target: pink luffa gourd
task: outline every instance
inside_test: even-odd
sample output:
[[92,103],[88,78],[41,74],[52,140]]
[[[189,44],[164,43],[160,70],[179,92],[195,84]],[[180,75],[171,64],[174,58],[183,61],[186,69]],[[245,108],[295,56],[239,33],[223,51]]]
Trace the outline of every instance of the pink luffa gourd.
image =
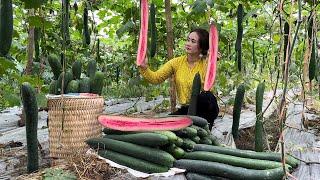
[[210,91],[215,81],[216,73],[216,68],[218,52],[218,32],[216,26],[213,24],[210,25],[209,38],[209,51],[208,64],[205,79],[204,86],[204,90],[206,91]]
[[140,32],[138,49],[137,54],[136,64],[139,66],[146,63],[145,60],[145,58],[147,50],[148,31],[148,21],[149,11],[148,4],[148,0],[141,0],[141,4],[140,11],[141,12],[140,19]]

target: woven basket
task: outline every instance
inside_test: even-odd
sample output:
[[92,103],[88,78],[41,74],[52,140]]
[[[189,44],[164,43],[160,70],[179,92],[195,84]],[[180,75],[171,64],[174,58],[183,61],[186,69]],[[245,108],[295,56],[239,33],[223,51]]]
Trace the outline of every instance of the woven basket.
[[48,98],[49,139],[49,143],[50,155],[53,158],[65,158],[70,156],[75,153],[83,153],[87,147],[84,141],[89,138],[93,137],[97,137],[101,135],[101,127],[97,120],[98,115],[103,112],[104,99],[99,96],[95,97],[76,97],[78,98],[70,97]]

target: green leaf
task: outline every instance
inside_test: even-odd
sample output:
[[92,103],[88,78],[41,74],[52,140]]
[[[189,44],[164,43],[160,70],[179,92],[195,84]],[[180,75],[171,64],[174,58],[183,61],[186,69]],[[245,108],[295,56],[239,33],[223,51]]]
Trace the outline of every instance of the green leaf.
[[0,57],[0,77],[1,77],[5,74],[7,70],[11,69],[15,69],[15,64],[11,61],[3,57]]
[[134,24],[130,19],[129,21],[119,28],[116,32],[116,33],[119,38],[122,37],[123,34],[127,32],[129,32],[134,28]]
[[192,12],[190,13],[199,14],[204,14],[207,8],[207,4],[205,0],[196,0],[192,6]]
[[30,26],[38,27],[40,28],[44,26],[46,28],[52,27],[51,26],[52,24],[44,18],[39,16],[30,16],[29,15],[28,20]]
[[210,5],[208,6],[213,7],[214,5],[214,4],[213,0],[206,0],[207,5]]
[[24,1],[25,8],[28,9],[35,9],[40,8],[40,6],[47,0],[22,0],[23,3]]

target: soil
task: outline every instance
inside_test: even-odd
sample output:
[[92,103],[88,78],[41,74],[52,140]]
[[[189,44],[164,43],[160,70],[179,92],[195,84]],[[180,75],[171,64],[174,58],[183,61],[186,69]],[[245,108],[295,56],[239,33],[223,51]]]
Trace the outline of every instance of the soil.
[[[273,113],[267,120],[266,118],[264,122],[265,136],[265,141],[264,145],[264,149],[267,150],[275,151],[280,135],[280,129],[278,125],[278,119],[276,113]],[[239,149],[248,150],[254,150],[255,148],[255,128],[254,126],[249,128],[243,129],[239,131],[239,138],[235,140],[236,147]],[[270,149],[268,147],[269,145]]]

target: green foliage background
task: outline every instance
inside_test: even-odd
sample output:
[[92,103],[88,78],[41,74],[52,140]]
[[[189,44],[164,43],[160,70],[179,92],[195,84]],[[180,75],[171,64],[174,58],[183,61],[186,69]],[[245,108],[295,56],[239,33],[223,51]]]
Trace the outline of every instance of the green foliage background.
[[[297,4],[290,1],[284,1],[283,11],[279,13],[277,2],[267,0],[263,1],[253,0],[246,1],[218,0],[179,0],[171,2],[174,34],[174,55],[178,56],[184,53],[184,42],[189,31],[195,27],[208,28],[209,21],[213,21],[217,24],[219,31],[219,50],[223,56],[218,63],[218,72],[215,87],[215,91],[222,96],[229,95],[243,81],[248,89],[255,89],[258,83],[265,79],[267,88],[273,87],[277,76],[277,71],[281,70],[283,41],[282,28],[285,20],[289,22],[293,36],[296,23],[298,9]],[[138,43],[140,12],[138,0],[93,0],[89,1],[79,0],[70,0],[70,16],[69,29],[71,42],[66,51],[67,68],[76,60],[80,60],[84,66],[91,59],[96,59],[98,63],[98,69],[104,72],[107,82],[102,95],[108,97],[130,97],[141,96],[154,97],[160,95],[168,96],[168,83],[157,85],[150,85],[141,78],[135,64]],[[39,100],[41,105],[45,106],[45,95],[53,75],[46,59],[49,54],[54,53],[58,55],[62,52],[61,19],[61,1],[55,0],[13,0],[14,6],[14,37],[9,57],[0,59],[0,110],[6,107],[20,105],[19,90],[22,82],[27,81],[34,85],[39,90]],[[303,63],[303,55],[306,47],[305,43],[308,18],[312,9],[316,12],[316,19],[319,19],[319,5],[312,6],[312,1],[303,1],[302,16],[303,23],[299,31],[297,43],[293,52],[292,61],[290,68],[290,87],[299,86]],[[167,61],[166,40],[166,23],[163,0],[149,0],[156,5],[157,47],[157,55],[148,61],[152,69],[157,69]],[[40,57],[44,59],[46,63],[43,73],[39,73],[40,66],[39,59],[34,58],[33,75],[29,76],[23,75],[27,60],[26,51],[28,40],[28,29],[29,25],[39,28],[41,32],[40,41]],[[240,73],[237,69],[234,46],[237,34],[237,7],[239,3],[243,3],[245,14],[243,22],[244,32],[242,44],[243,69]],[[89,46],[83,44],[83,11],[85,2],[89,7],[89,30],[91,34],[91,42]],[[255,59],[257,63],[253,65],[252,46],[253,41],[255,45]],[[98,59],[96,43],[98,38],[100,39],[100,50]],[[34,16],[29,12],[34,7]]]

